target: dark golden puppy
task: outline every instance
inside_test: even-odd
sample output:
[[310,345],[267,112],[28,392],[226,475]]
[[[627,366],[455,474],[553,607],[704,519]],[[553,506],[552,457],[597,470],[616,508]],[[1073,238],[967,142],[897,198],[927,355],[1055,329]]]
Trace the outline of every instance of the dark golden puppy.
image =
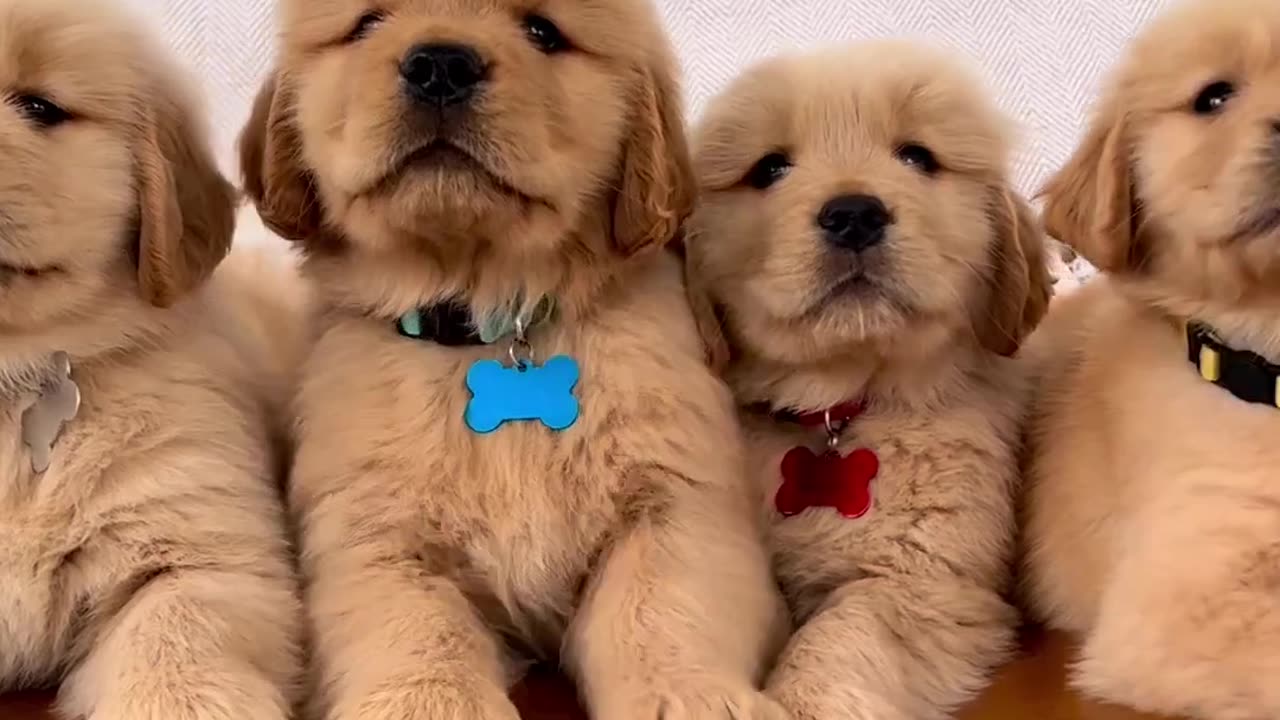
[[[281,65],[261,96],[242,145],[247,185],[269,225],[302,244],[322,302],[321,339],[304,373],[299,407],[302,436],[292,495],[301,520],[323,711],[331,720],[477,719],[515,718],[506,690],[526,659],[564,657],[594,716],[610,720],[772,716],[777,710],[755,688],[783,618],[741,472],[739,442],[728,393],[706,368],[675,256],[659,251],[689,213],[694,193],[671,54],[653,7],[641,0],[387,0],[285,0]],[[513,373],[557,354],[577,361],[577,385],[555,390],[554,415],[493,425],[470,370]],[[504,399],[531,400],[509,373]]]
[[1181,3],[1139,35],[1110,79],[1081,146],[1045,189],[1047,227],[1105,272],[1055,309],[1026,348],[1041,370],[1030,435],[1027,590],[1039,619],[1084,636],[1076,683],[1101,698],[1171,715],[1224,720],[1280,717],[1280,492],[1276,469],[1280,461],[1280,155],[1280,5],[1272,0],[1197,0]]
[[737,393],[748,435],[753,482],[765,496],[774,566],[798,628],[768,681],[766,692],[801,719],[939,720],[977,691],[1012,647],[1016,614],[1003,602],[1014,536],[1013,491],[1023,383],[1019,366],[1008,358],[1046,308],[1050,286],[1040,231],[1025,204],[1009,187],[1007,124],[975,81],[946,55],[900,42],[876,42],[838,51],[768,61],[748,71],[713,103],[695,139],[695,165],[704,195],[687,240],[690,287],[713,355]]
[[692,199],[673,64],[651,9],[642,1],[612,0],[546,5],[478,0],[384,3],[375,10],[355,0],[320,0],[284,5],[285,42],[281,70],[260,97],[254,132],[246,136],[247,183],[268,223],[278,232],[323,252],[333,245],[356,247],[344,256],[383,272],[377,288],[368,288],[370,278],[349,268],[327,281],[341,290],[393,305],[407,295],[466,295],[478,311],[518,295],[570,290],[568,301],[593,292],[619,258],[670,237]]

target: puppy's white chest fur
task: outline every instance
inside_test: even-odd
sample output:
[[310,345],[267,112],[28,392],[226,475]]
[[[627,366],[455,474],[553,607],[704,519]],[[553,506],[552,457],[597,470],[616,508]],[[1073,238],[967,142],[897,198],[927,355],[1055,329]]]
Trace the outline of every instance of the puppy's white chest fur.
[[[190,355],[162,351],[76,371],[84,399],[74,420],[66,424],[54,447],[48,471],[34,474],[29,455],[21,440],[21,408],[6,409],[0,417],[0,686],[47,682],[82,659],[101,630],[143,585],[167,570],[205,560],[184,546],[184,534],[197,532],[193,517],[217,511],[209,499],[244,492],[245,481],[225,471],[216,473],[217,488],[199,498],[189,465],[210,454],[200,443],[210,443],[230,467],[266,465],[265,447],[231,447],[226,438],[236,439],[248,420],[219,425],[215,420],[235,414],[227,400],[227,380],[199,368],[190,357],[212,358],[228,352],[222,343],[192,343]],[[242,523],[231,513],[219,513],[219,530],[230,532]],[[270,492],[256,489],[254,512],[268,512]]]
[[1228,558],[1241,559],[1270,545],[1280,529],[1280,409],[1246,403],[1202,379],[1188,361],[1180,333],[1168,322],[1143,316],[1113,302],[1109,319],[1095,320],[1068,372],[1045,389],[1042,437],[1034,462],[1028,519],[1037,560],[1032,569],[1039,573],[1051,566],[1055,573],[1052,587],[1039,575],[1042,590],[1062,612],[1059,623],[1084,631],[1097,613],[1101,586],[1139,539],[1166,538],[1148,545],[1165,547],[1161,561],[1191,565],[1204,562],[1218,567]]
[[1147,708],[1168,716],[1277,718],[1280,698],[1275,691],[1280,605],[1280,409],[1244,401],[1202,377],[1189,358],[1185,330],[1166,313],[1133,300],[1125,286],[1103,277],[1064,301],[1028,346],[1041,372],[1031,427],[1025,517],[1027,599],[1035,619],[1082,636],[1080,685],[1110,701]]
[[848,582],[889,572],[916,575],[966,577],[988,587],[999,587],[1006,581],[1006,565],[1010,557],[1013,520],[1014,455],[1016,382],[1009,382],[1005,398],[990,392],[983,402],[964,403],[932,414],[891,409],[858,416],[842,435],[839,452],[845,456],[857,449],[871,450],[880,464],[870,486],[871,508],[859,518],[847,518],[831,507],[813,507],[789,518],[778,512],[774,501],[782,481],[782,457],[794,447],[805,446],[822,453],[826,434],[822,428],[803,428],[756,415],[745,416],[749,461],[763,499],[775,572],[797,618],[803,620],[825,601],[828,592]]
[[736,481],[737,445],[728,393],[703,364],[701,348],[674,272],[633,293],[646,302],[632,304],[627,296],[590,319],[591,326],[543,327],[529,336],[539,361],[560,353],[574,357],[582,370],[576,391],[581,417],[568,429],[553,432],[536,421],[509,422],[490,434],[476,434],[463,422],[467,401],[466,372],[477,359],[505,359],[505,345],[453,349],[396,335],[390,324],[360,318],[337,322],[320,340],[301,397],[304,426],[293,491],[311,542],[327,545],[339,540],[323,535],[323,527],[343,533],[386,530],[383,540],[413,548],[408,562],[457,586],[486,621],[518,648],[540,655],[553,655],[598,562],[614,540],[651,513],[662,513],[689,477]]
[[1176,346],[1167,358],[1115,368],[1117,388],[1128,388],[1100,401],[1110,406],[1114,418],[1107,423],[1114,447],[1125,449],[1114,453],[1113,472],[1119,477],[1133,477],[1138,493],[1169,491],[1184,492],[1230,493],[1240,491],[1280,498],[1280,409],[1242,402],[1226,391],[1201,380]]
[[87,598],[79,568],[85,544],[94,534],[96,510],[88,501],[87,489],[100,483],[101,469],[78,459],[77,449],[85,440],[84,423],[98,421],[93,412],[66,427],[54,451],[57,465],[42,475],[32,472],[30,456],[21,439],[21,408],[7,408],[0,423],[0,618],[0,689],[17,681],[49,678],[67,658],[77,629],[76,615],[88,609],[80,603]]

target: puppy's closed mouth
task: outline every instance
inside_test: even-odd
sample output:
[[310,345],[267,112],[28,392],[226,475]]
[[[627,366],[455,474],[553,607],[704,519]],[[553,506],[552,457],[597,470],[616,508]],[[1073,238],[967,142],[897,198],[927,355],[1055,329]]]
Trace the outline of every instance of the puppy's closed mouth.
[[863,299],[878,293],[880,289],[879,285],[864,268],[857,268],[837,277],[810,305],[805,314],[810,316],[818,314],[825,310],[828,305],[843,298],[852,297]]
[[408,168],[413,166],[451,171],[480,172],[489,175],[493,174],[471,155],[454,144],[437,140],[422,146],[407,155],[401,163],[401,167]]
[[458,172],[472,174],[482,178],[503,193],[529,202],[534,199],[517,189],[469,152],[455,144],[441,140],[435,140],[416,149],[405,156],[398,164],[393,176],[412,168],[432,169],[442,172]]

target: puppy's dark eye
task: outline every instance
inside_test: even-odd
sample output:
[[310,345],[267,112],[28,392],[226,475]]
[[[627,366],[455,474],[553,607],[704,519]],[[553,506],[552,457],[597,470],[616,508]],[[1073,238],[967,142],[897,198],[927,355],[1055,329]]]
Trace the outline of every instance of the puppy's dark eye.
[[1194,111],[1201,115],[1212,115],[1221,111],[1235,94],[1236,88],[1230,82],[1221,81],[1205,86],[1194,101]]
[[751,187],[761,190],[769,188],[788,174],[793,165],[789,157],[785,153],[775,152],[766,155],[757,162],[746,175],[745,180]]
[[18,109],[28,120],[42,128],[51,128],[66,122],[71,119],[71,115],[66,111],[54,103],[42,97],[31,95],[24,95],[16,98],[12,101]]
[[917,169],[926,174],[931,175],[939,170],[940,166],[934,154],[927,148],[919,144],[909,143],[901,146],[897,149],[895,154],[903,164]]
[[524,17],[523,25],[530,42],[542,52],[546,54],[554,54],[570,49],[570,44],[557,25],[550,20],[540,15],[531,14]]
[[385,20],[385,14],[381,11],[369,11],[360,17],[356,24],[344,39],[343,43],[350,43],[358,41],[366,37],[380,24]]

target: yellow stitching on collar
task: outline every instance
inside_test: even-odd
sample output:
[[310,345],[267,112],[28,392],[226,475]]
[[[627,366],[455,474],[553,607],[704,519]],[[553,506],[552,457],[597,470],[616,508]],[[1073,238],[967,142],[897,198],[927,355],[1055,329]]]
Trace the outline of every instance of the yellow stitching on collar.
[[1200,350],[1199,363],[1200,372],[1203,378],[1210,382],[1217,382],[1220,378],[1220,356],[1214,349],[1207,346],[1202,346]]

